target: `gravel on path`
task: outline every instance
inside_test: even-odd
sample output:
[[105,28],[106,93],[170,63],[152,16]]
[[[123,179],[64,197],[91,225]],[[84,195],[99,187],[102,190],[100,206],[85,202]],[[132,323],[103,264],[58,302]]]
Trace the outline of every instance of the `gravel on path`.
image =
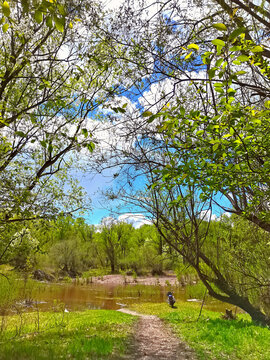
[[163,321],[156,316],[152,315],[146,315],[140,314],[125,308],[117,310],[139,317],[134,336],[134,340],[129,350],[129,355],[125,359],[148,360],[156,359],[163,360],[195,360],[194,352],[184,343],[182,342],[174,335],[169,327],[165,325]]

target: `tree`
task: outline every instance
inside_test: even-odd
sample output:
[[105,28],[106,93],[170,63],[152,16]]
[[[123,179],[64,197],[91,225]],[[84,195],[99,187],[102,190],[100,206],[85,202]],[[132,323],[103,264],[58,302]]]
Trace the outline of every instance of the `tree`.
[[[94,150],[93,129],[98,125],[89,117],[95,117],[99,106],[109,99],[119,87],[120,70],[117,68],[104,39],[99,34],[99,27],[103,20],[104,12],[98,4],[91,2],[77,3],[77,1],[59,2],[43,0],[39,2],[33,1],[4,1],[1,8],[3,14],[1,31],[0,70],[1,77],[0,84],[0,218],[1,234],[10,230],[10,224],[24,223],[41,218],[51,218],[60,214],[77,213],[83,209],[89,209],[89,200],[82,188],[72,176],[74,165],[75,152],[80,152],[81,157]],[[1,236],[2,244],[8,244],[9,240]],[[14,234],[18,231],[14,225]]]
[[101,224],[100,241],[101,243],[109,263],[112,273],[117,272],[120,258],[124,258],[127,254],[129,240],[133,231],[132,225],[122,222],[118,222],[112,218],[104,218]]
[[[169,183],[165,187],[162,178],[162,169],[166,169],[165,164],[159,168],[153,166],[153,158],[144,163],[149,175],[148,182],[149,188],[146,193],[141,192],[133,194],[121,194],[126,200],[142,207],[150,214],[159,233],[167,244],[183,258],[184,263],[191,265],[196,271],[199,277],[207,289],[209,294],[219,300],[238,306],[249,314],[253,320],[265,325],[269,323],[269,313],[262,300],[265,293],[269,287],[269,238],[269,234],[250,222],[243,222],[240,231],[236,220],[228,225],[226,230],[225,222],[220,223],[211,221],[211,203],[206,199],[203,203],[194,186],[184,186],[174,183]],[[209,220],[205,221],[208,213]],[[243,226],[247,232],[243,232]]]
[[[165,240],[194,267],[211,295],[221,300],[240,306],[251,315],[253,319],[269,325],[269,319],[243,288],[243,277],[240,288],[222,268],[218,267],[212,254],[206,251],[204,245],[208,229],[200,215],[203,211],[212,210],[214,202],[225,210],[242,216],[269,233],[269,104],[266,97],[269,92],[269,69],[267,57],[267,48],[263,45],[267,35],[258,31],[256,19],[250,17],[243,22],[232,8],[231,19],[216,6],[207,16],[191,21],[185,16],[181,16],[177,2],[164,3],[152,18],[136,23],[133,19],[124,26],[136,25],[131,38],[127,33],[123,41],[128,47],[125,60],[133,59],[143,79],[138,85],[139,93],[156,83],[164,85],[164,91],[160,91],[154,99],[144,93],[133,115],[123,108],[123,117],[128,123],[125,134],[128,144],[125,148],[113,147],[110,156],[122,169],[128,177],[136,177],[139,172],[147,178],[149,191],[147,195],[139,194],[139,201],[153,216],[156,225]],[[230,201],[230,208],[217,200],[220,193]],[[267,248],[267,235],[263,231],[260,245]],[[127,200],[134,201],[132,195],[128,196],[122,191]],[[245,241],[241,238],[241,243],[245,249]],[[256,260],[261,251],[257,249]],[[259,279],[255,286],[260,287]],[[263,286],[270,286],[266,281]],[[235,254],[231,248],[230,255]],[[221,36],[216,36],[217,30]]]

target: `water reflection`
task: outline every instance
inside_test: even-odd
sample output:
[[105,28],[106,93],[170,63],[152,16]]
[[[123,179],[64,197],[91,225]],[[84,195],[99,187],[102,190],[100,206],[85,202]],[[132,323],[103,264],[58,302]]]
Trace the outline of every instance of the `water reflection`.
[[[169,287],[160,286],[138,285],[112,285],[92,284],[86,285],[64,284],[45,284],[39,289],[38,293],[34,294],[33,299],[37,302],[40,309],[44,310],[48,310],[57,304],[62,303],[68,311],[72,311],[90,309],[110,309],[115,310],[136,303],[148,302],[159,303],[166,301],[166,294],[168,290],[172,290],[177,301],[185,301],[189,300],[184,287]],[[224,312],[226,308],[230,307],[229,305],[218,301],[207,296],[205,308],[212,310]]]

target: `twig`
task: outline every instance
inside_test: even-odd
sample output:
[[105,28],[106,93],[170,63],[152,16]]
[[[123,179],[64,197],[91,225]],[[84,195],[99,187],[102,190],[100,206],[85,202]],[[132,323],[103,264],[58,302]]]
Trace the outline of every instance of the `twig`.
[[205,301],[207,293],[207,289],[205,289],[205,291],[203,299],[201,306],[199,315],[197,319],[197,321],[198,321],[201,315],[202,311]]

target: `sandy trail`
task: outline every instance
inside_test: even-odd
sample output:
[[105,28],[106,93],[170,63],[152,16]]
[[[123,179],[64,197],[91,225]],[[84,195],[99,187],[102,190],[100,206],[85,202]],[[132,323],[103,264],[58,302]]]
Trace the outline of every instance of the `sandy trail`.
[[154,359],[165,360],[195,360],[194,352],[185,344],[181,342],[177,337],[173,335],[171,331],[158,317],[151,315],[143,315],[127,309],[120,309],[119,311],[140,317],[139,318],[136,328],[134,337],[134,341],[130,348],[130,355],[126,359],[150,360]]

